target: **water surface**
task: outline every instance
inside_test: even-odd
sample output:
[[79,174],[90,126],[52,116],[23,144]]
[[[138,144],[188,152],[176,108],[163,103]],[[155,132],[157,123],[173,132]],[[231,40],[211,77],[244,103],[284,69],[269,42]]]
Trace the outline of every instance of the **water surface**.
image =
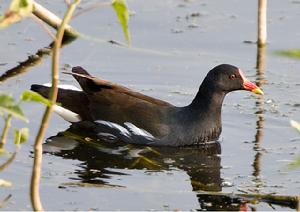
[[[229,201],[224,197],[212,196],[205,192],[243,193],[260,194],[269,193],[281,195],[298,195],[300,190],[299,169],[288,171],[286,165],[300,154],[299,147],[300,137],[289,125],[290,118],[300,121],[299,94],[300,88],[299,61],[275,56],[273,52],[280,49],[299,48],[300,36],[298,25],[300,4],[295,1],[286,1],[274,0],[269,2],[268,15],[268,44],[265,51],[265,64],[260,73],[256,70],[257,54],[256,45],[248,44],[243,41],[256,41],[256,2],[231,0],[223,1],[208,0],[198,1],[151,1],[133,0],[127,1],[133,13],[129,25],[132,35],[134,49],[116,47],[104,42],[81,38],[61,50],[61,68],[81,65],[93,75],[102,77],[180,106],[190,103],[206,73],[213,67],[221,63],[229,63],[240,67],[250,79],[260,84],[266,94],[262,98],[243,91],[231,93],[225,99],[223,110],[223,132],[220,137],[221,153],[216,155],[219,151],[219,147],[210,147],[210,151],[193,148],[166,148],[152,149],[134,146],[102,144],[98,146],[75,141],[67,137],[52,137],[67,130],[70,125],[57,116],[53,116],[46,134],[47,139],[52,136],[45,146],[49,153],[44,153],[41,189],[41,197],[46,210],[154,210],[225,209],[255,208],[259,210],[291,210],[291,208],[262,202],[254,205],[246,204],[242,199],[233,196]],[[28,193],[32,162],[32,145],[44,108],[40,105],[28,103],[23,105],[26,114],[30,120],[29,126],[31,133],[30,139],[22,148],[13,164],[1,174],[1,178],[12,181],[14,185],[10,188],[1,188],[0,200],[12,193],[12,197],[4,210],[27,210],[31,209]],[[28,19],[1,32],[0,64],[0,75],[12,68],[42,47],[48,46],[52,39],[33,21]],[[83,14],[72,21],[71,25],[84,34],[104,40],[124,41],[121,29],[111,8],[101,8]],[[50,81],[50,57],[46,56],[39,65],[33,67],[26,73],[1,83],[1,91],[8,92],[16,97],[32,84],[45,83]],[[62,3],[55,1],[39,1],[44,5],[59,14],[63,14],[65,8]],[[76,84],[71,76],[61,75],[62,83]],[[11,133],[6,148],[12,152],[15,148],[12,144],[13,134]],[[13,121],[13,127],[24,127],[24,123]],[[84,7],[97,1],[86,1],[81,4]]]

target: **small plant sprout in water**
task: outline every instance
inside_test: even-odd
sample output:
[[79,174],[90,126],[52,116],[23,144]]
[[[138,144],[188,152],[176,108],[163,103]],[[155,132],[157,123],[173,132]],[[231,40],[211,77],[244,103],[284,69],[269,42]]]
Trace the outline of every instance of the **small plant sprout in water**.
[[[299,168],[300,166],[300,156],[298,156],[294,161],[289,164],[289,168],[292,169]],[[290,123],[293,128],[295,128],[300,134],[300,123],[296,121],[292,120],[291,119]]]
[[287,49],[289,50],[285,50],[277,51],[276,53],[277,55],[286,57],[296,59],[300,59],[300,49]]
[[15,118],[23,121],[28,122],[28,120],[24,114],[20,106],[20,105],[22,101],[16,102],[10,95],[4,94],[0,94],[0,116],[4,118],[4,126],[1,133],[0,146],[0,152],[5,152],[4,149],[4,145],[5,145],[11,123],[11,119],[14,117]]

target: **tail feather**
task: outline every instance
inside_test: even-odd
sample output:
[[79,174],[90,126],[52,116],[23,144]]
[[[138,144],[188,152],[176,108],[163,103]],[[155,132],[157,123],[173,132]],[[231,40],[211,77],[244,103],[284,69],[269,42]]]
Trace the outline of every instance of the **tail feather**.
[[72,68],[72,73],[81,74],[82,75],[91,76],[87,71],[80,66],[77,66]]
[[94,76],[93,78],[86,70],[79,66],[72,68],[72,74],[73,76],[77,81],[80,85],[82,89],[86,92],[96,92],[101,90],[102,89],[101,86],[97,85],[94,80]]
[[31,90],[36,92],[43,96],[43,97],[48,98],[49,93],[50,89],[49,87],[36,84],[31,85],[31,89],[30,87]]
[[72,111],[57,105],[54,105],[53,107],[53,111],[63,118],[65,120],[69,122],[75,123],[76,122],[82,121],[82,120],[79,114],[72,112]]
[[[64,89],[59,88],[58,92],[57,101],[57,102],[61,104],[61,106],[55,106],[53,109],[56,113],[66,120],[70,122],[77,122],[81,120],[92,120],[92,118],[90,114],[89,107],[88,108],[89,101],[87,97],[84,92],[80,91]],[[42,95],[43,97],[48,98],[50,90],[50,88],[46,86],[41,85],[33,84],[30,89]]]
[[92,86],[92,81],[88,78],[86,78],[91,76],[86,70],[79,66],[75,67],[73,67],[72,70],[73,76],[77,81],[80,85],[83,90],[88,91],[88,87],[89,88],[91,84]]

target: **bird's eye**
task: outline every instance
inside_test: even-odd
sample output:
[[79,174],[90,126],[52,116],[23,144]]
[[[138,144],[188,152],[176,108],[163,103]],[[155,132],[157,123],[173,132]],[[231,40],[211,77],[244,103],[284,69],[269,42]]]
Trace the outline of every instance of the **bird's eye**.
[[228,77],[231,79],[235,79],[237,77],[235,76],[237,75],[233,74]]

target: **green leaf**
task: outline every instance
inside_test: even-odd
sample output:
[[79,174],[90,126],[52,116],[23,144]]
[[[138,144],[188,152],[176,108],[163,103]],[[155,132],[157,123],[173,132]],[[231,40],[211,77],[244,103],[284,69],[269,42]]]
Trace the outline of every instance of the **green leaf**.
[[288,50],[284,50],[275,52],[278,54],[278,55],[287,57],[292,58],[300,59],[300,49],[290,49]]
[[33,9],[33,1],[31,0],[12,0],[11,4],[10,5],[9,10],[15,12],[19,13],[22,16],[26,16],[30,15]]
[[0,94],[0,114],[2,113],[6,113],[11,115],[14,117],[27,122],[28,120],[25,116],[18,104],[15,103],[13,98],[11,96],[4,94]]
[[22,128],[20,129],[15,129],[14,131],[15,135],[14,142],[16,145],[25,143],[27,141],[29,133],[29,129],[27,128]]
[[290,123],[293,128],[295,128],[300,134],[300,123],[293,120],[291,120]]
[[24,101],[31,101],[40,103],[44,104],[48,106],[51,106],[51,102],[50,101],[39,94],[35,92],[31,91],[24,91],[21,96],[21,100]]
[[129,46],[131,43],[131,38],[130,33],[128,28],[129,14],[127,5],[125,0],[112,0],[112,5],[117,15],[119,21],[123,29],[124,34],[127,42]]
[[12,0],[12,1],[8,10],[4,15],[0,17],[0,29],[3,28],[4,28],[14,23],[19,21],[28,16],[32,13],[33,9],[33,0]]

